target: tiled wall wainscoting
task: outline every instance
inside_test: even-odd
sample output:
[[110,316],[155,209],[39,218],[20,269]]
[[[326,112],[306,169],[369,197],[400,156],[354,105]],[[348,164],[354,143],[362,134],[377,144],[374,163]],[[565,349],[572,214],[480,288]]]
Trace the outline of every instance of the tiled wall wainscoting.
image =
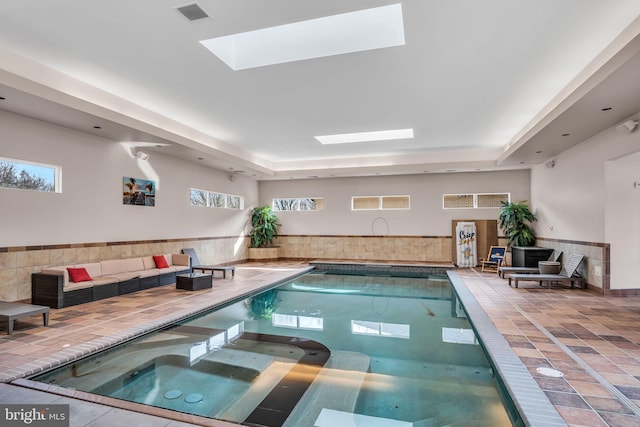
[[538,246],[552,248],[557,251],[562,251],[564,260],[569,254],[580,254],[585,256],[584,261],[577,270],[585,279],[589,290],[602,294],[611,295],[637,295],[636,290],[624,290],[616,291],[610,289],[610,245],[606,243],[601,243],[574,241],[543,238],[538,238],[536,244]]
[[232,237],[200,238],[194,239],[172,239],[148,241],[114,242],[48,245],[44,246],[14,247],[0,247],[0,301],[26,301],[31,299],[31,273],[40,272],[43,267],[47,267],[95,262],[112,259],[119,259],[173,253],[180,253],[181,249],[188,247],[195,248],[202,263],[219,264],[233,263],[247,258],[247,242],[246,238]]
[[279,257],[289,259],[335,259],[381,261],[418,262],[452,263],[452,240],[450,236],[342,236],[320,235],[280,235],[277,240],[280,250]]

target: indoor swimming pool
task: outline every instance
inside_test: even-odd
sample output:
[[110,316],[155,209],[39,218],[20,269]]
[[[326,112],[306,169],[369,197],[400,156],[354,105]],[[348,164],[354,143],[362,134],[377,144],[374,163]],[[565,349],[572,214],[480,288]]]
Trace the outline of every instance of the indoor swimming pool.
[[471,419],[476,426],[512,426],[512,422],[505,407],[510,407],[479,342],[446,276],[400,277],[341,275],[312,272],[266,291],[238,301],[33,378],[37,381],[127,401],[252,426],[302,426],[333,427],[345,425],[403,427],[468,426]]

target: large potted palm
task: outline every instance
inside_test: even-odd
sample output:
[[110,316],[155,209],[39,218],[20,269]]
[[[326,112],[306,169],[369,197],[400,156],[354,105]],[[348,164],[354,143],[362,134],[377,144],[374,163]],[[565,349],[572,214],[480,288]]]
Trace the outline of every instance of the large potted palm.
[[536,237],[531,224],[537,220],[536,216],[530,210],[527,202],[502,202],[501,208],[498,219],[498,223],[508,241],[508,245],[511,249],[511,262],[513,266],[524,267],[538,267],[538,260],[544,260],[548,257],[551,250],[533,247],[536,241]]
[[530,224],[537,220],[536,216],[530,210],[526,201],[521,202],[501,202],[502,206],[499,214],[498,225],[502,229],[510,247],[517,246],[532,246],[535,242],[535,234],[533,229]]
[[279,259],[278,247],[273,244],[273,240],[278,236],[278,229],[280,225],[277,215],[268,204],[264,206],[254,208],[251,212],[249,237],[250,239],[249,254],[248,252],[249,259],[257,260]]

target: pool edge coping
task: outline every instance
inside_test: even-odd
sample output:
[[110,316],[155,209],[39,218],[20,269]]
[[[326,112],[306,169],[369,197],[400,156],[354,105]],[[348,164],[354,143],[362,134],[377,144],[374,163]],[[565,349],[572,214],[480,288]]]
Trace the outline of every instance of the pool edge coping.
[[534,379],[529,371],[516,354],[472,293],[462,278],[452,269],[446,272],[457,296],[463,305],[471,324],[483,345],[493,367],[497,372],[526,426],[566,426],[567,424]]

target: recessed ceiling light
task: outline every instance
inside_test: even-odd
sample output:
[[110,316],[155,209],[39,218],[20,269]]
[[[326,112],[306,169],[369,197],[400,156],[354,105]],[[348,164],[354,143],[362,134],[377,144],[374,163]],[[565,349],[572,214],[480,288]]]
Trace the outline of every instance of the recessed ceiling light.
[[319,136],[314,136],[321,144],[337,144],[363,142],[379,141],[388,140],[409,139],[414,137],[413,128],[403,129],[365,132]]
[[401,3],[357,11],[230,35],[199,41],[203,45],[233,70],[240,70],[309,59],[404,45],[405,43]]

